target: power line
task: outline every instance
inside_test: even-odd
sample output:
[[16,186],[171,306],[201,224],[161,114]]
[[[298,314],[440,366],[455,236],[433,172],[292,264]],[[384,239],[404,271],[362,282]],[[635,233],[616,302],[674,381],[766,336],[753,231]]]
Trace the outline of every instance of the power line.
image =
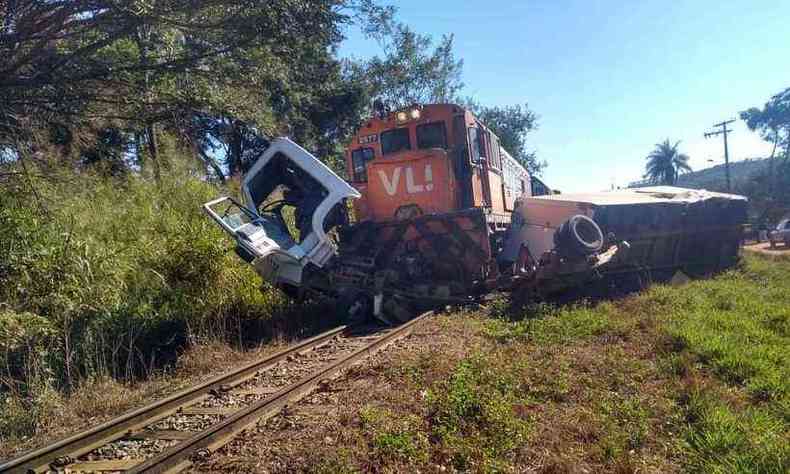
[[729,160],[728,145],[727,134],[733,130],[727,128],[727,125],[736,121],[732,119],[713,125],[713,128],[721,127],[721,130],[704,133],[705,138],[708,138],[719,135],[723,135],[725,156],[725,170],[727,191],[731,192],[731,182]]

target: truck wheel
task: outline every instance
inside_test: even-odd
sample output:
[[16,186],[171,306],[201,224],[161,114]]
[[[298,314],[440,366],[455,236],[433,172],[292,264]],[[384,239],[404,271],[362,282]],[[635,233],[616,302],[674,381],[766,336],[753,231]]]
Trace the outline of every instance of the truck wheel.
[[373,312],[373,302],[372,297],[363,291],[357,290],[347,290],[341,292],[337,300],[337,304],[336,308],[341,319],[345,320],[349,324],[362,324],[367,322],[371,319]]
[[599,226],[593,220],[586,216],[582,215],[575,215],[565,222],[561,226],[555,235],[555,244],[560,251],[573,255],[584,256],[591,255],[600,251],[603,246],[604,240],[603,234]]

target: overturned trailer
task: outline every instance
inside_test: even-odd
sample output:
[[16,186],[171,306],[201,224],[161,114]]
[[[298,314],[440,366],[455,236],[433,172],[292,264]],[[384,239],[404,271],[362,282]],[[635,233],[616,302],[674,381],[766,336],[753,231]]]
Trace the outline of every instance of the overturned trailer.
[[[631,275],[656,281],[666,280],[678,271],[697,276],[711,273],[731,267],[739,259],[744,223],[747,217],[747,200],[742,196],[667,186],[658,186],[592,193],[552,195],[523,199],[514,219],[512,245],[502,256],[513,259],[513,245],[525,245],[531,254],[538,255],[555,252],[572,244],[561,240],[567,239],[568,229],[563,230],[563,225],[580,215],[589,217],[598,226],[607,242],[619,244],[620,250],[615,258],[596,271],[595,276],[603,278],[624,275]],[[539,290],[544,293],[552,291],[557,285],[549,283]]]
[[544,186],[536,186],[534,178],[500,146],[496,135],[477,120],[470,111],[451,104],[435,104],[379,115],[362,126],[350,145],[345,158],[349,183],[339,177],[318,159],[287,138],[274,139],[243,179],[241,202],[225,197],[205,204],[206,211],[236,240],[237,251],[265,280],[297,298],[334,298],[340,311],[355,315],[375,314],[384,319],[406,319],[417,310],[441,304],[469,302],[495,289],[511,290],[531,298],[539,298],[608,275],[650,271],[703,273],[731,265],[737,258],[746,202],[742,197],[673,188],[650,188],[584,195],[553,194]]

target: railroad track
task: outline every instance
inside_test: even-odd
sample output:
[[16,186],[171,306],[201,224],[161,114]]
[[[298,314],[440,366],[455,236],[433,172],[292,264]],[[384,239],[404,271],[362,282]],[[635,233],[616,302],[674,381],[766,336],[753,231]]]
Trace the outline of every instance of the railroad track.
[[273,355],[212,379],[92,428],[0,464],[0,473],[81,472],[119,472],[142,473],[177,472],[188,468],[194,460],[203,459],[228,442],[237,434],[262,420],[272,417],[288,405],[297,401],[351,366],[396,340],[406,336],[430,311],[396,328],[366,328],[341,326],[306,340]]

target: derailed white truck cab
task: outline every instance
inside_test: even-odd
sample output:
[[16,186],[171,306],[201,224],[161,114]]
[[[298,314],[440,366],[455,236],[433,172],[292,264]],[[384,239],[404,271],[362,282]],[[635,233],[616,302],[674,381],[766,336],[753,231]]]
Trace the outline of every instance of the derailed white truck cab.
[[242,185],[243,204],[227,196],[204,204],[204,210],[237,242],[237,251],[242,258],[251,263],[264,280],[278,286],[300,287],[304,269],[309,263],[322,268],[338,249],[326,233],[333,227],[345,223],[344,199],[359,198],[360,194],[311,154],[287,138],[276,138],[244,177]]

